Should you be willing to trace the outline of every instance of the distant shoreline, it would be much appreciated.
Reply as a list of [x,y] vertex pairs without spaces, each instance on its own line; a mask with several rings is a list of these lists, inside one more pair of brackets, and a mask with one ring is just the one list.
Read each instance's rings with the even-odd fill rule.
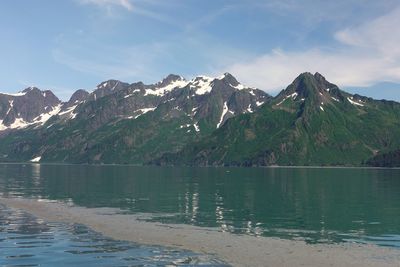
[[130,215],[120,214],[118,209],[102,208],[95,208],[91,209],[68,205],[64,203],[30,199],[12,198],[0,198],[0,203],[12,208],[23,210],[45,220],[69,223],[77,223],[86,225],[96,231],[115,239],[126,240],[148,245],[158,245],[190,250],[201,253],[214,255],[220,259],[234,266],[355,266],[399,266],[400,258],[400,250],[393,248],[380,247],[373,245],[369,245],[349,243],[331,245],[325,244],[309,245],[302,241],[283,240],[276,238],[240,235],[223,232],[218,228],[209,228],[180,224],[166,224],[139,220],[138,215]]
[[140,164],[106,163],[100,163],[102,164],[94,163],[68,163],[46,162],[31,162],[0,162],[0,165],[5,165],[9,164],[14,165],[52,165],[81,166],[113,166],[150,167],[163,167],[172,168],[176,167],[199,168],[243,168],[254,169],[252,168],[269,169],[290,168],[297,169],[301,168],[306,169],[380,169],[395,170],[400,169],[400,167],[384,167],[362,166],[325,166],[311,165],[307,166],[297,165],[282,165],[260,166],[211,166],[213,165],[205,166],[177,165],[155,165]]

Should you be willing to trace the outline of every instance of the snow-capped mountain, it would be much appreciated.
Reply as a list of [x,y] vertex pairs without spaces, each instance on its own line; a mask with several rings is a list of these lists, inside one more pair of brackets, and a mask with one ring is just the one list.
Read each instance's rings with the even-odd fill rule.
[[[78,106],[75,112],[78,118],[88,117],[93,118],[90,122],[91,128],[97,128],[111,120],[120,119],[135,119],[148,112],[156,110],[158,108],[164,108],[164,117],[169,118],[177,117],[184,115],[192,117],[194,124],[205,118],[210,117],[214,124],[214,128],[218,128],[221,125],[229,118],[239,114],[252,112],[271,97],[264,92],[254,88],[250,88],[242,85],[231,75],[227,73],[219,77],[215,78],[203,76],[199,76],[187,81],[181,76],[171,74],[156,84],[147,85],[141,82],[129,84],[114,80],[106,81],[98,85],[96,89],[88,95],[85,105]],[[103,102],[108,103],[99,108]]]
[[[227,121],[224,126],[202,140],[191,143],[176,153],[166,154],[151,163],[157,164],[216,165],[255,166],[286,165],[326,165],[359,166],[369,162],[376,165],[385,164],[385,158],[396,159],[400,145],[400,103],[392,101],[378,100],[358,95],[353,95],[341,90],[335,85],[327,81],[321,74],[302,73],[285,89],[255,112],[246,116],[237,116]],[[375,155],[384,155],[370,160]]]
[[[9,140],[5,144],[10,147],[2,149],[4,159],[21,158],[28,160],[74,161],[76,156],[84,161],[102,161],[114,153],[101,153],[99,147],[106,146],[113,151],[120,150],[119,156],[124,155],[123,151],[127,152],[126,160],[134,160],[142,161],[180,148],[187,143],[207,135],[221,126],[230,118],[241,114],[254,112],[264,103],[272,99],[269,95],[260,90],[242,85],[229,72],[217,77],[199,76],[189,80],[177,75],[171,74],[157,83],[148,85],[141,82],[127,83],[116,80],[104,81],[89,93],[83,90],[76,91],[67,102],[61,102],[49,91],[41,91],[36,88],[27,89],[15,95],[5,94],[0,95],[0,103],[4,103],[1,107],[0,118],[2,122],[0,132],[3,137],[0,141],[0,148],[4,140]],[[22,141],[16,137],[28,133],[32,138]]]
[[49,91],[41,91],[36,88],[29,88],[15,95],[0,94],[0,117],[2,124],[0,131],[0,161],[62,162],[77,163],[120,163],[149,164],[228,165],[253,166],[268,165],[359,165],[376,155],[390,152],[400,147],[400,104],[393,101],[378,100],[348,93],[341,90],[318,73],[303,73],[274,98],[260,90],[242,85],[229,72],[217,77],[199,76],[189,80],[177,75],[169,75],[157,83],[148,85],[138,82],[130,84],[115,80],[109,80],[101,83],[89,93],[83,90],[76,91],[67,102],[61,102]]
[[0,93],[0,131],[15,129],[24,128],[30,125],[43,125],[51,116],[58,114],[61,108],[61,102],[50,90],[42,91],[35,87],[30,87],[18,93],[14,94],[8,94]]
[[[248,88],[238,83],[234,77],[227,73],[220,77],[215,78],[200,76],[188,81],[180,76],[171,74],[156,84],[146,85],[140,82],[130,84],[115,80],[109,80],[101,83],[90,93],[83,90],[76,91],[68,102],[62,103],[50,90],[42,91],[35,87],[30,87],[16,94],[0,94],[0,131],[21,129],[31,126],[39,127],[43,125],[52,117],[57,115],[62,118],[73,119],[80,113],[84,116],[95,116],[94,114],[100,113],[102,122],[116,118],[135,119],[146,112],[153,111],[159,105],[166,102],[175,102],[179,99],[175,109],[179,110],[186,107],[189,102],[201,102],[193,108],[193,113],[201,112],[203,118],[207,112],[201,104],[207,97],[214,97],[218,90],[225,92],[226,99],[220,103],[222,114],[216,126],[220,126],[226,119],[236,114],[253,111],[269,97],[263,92],[253,88]],[[87,105],[78,111],[77,107],[83,103],[87,103],[98,100],[107,96],[115,98],[116,102],[111,106],[101,110],[93,109],[93,105]],[[244,103],[239,103],[233,99],[229,101],[226,97],[238,92],[239,91],[246,92],[249,96],[243,99]],[[178,98],[184,90],[190,92],[184,100]]]

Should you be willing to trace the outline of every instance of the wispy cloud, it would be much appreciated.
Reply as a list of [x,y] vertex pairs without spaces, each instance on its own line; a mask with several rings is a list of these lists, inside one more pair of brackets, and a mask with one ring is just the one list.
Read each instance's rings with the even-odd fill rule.
[[106,13],[106,19],[111,18],[121,18],[121,11],[125,11],[129,13],[159,21],[165,23],[172,24],[176,24],[174,20],[170,17],[166,16],[158,10],[156,11],[152,10],[156,7],[162,7],[166,5],[162,1],[154,0],[134,0],[136,1],[130,0],[76,0],[78,4],[85,5],[90,5],[98,8],[102,10],[102,15]]
[[210,24],[216,19],[225,13],[228,12],[233,9],[237,8],[237,6],[235,5],[227,5],[217,9],[216,9],[199,17],[199,18],[192,21],[187,22],[184,28],[187,31],[195,31],[205,26]]
[[356,27],[351,27],[338,31],[333,35],[338,44],[332,46],[337,48],[327,49],[313,48],[303,51],[285,51],[278,48],[266,54],[256,57],[245,62],[238,62],[227,67],[229,71],[235,74],[242,80],[250,84],[271,92],[281,89],[292,79],[300,73],[306,71],[323,73],[331,80],[342,86],[369,86],[379,82],[400,82],[400,32],[395,29],[396,25],[400,25],[400,7],[384,15],[373,20],[365,22]]
[[129,11],[131,11],[135,8],[134,7],[130,0],[78,0],[79,3],[84,4],[92,5],[97,6],[101,8],[104,8],[109,10],[111,8],[117,7],[121,7]]
[[342,43],[354,48],[363,49],[369,52],[373,51],[389,59],[400,59],[400,48],[399,44],[400,40],[400,31],[396,28],[400,23],[400,6],[398,8],[385,15],[356,27],[347,28],[336,33],[335,38]]
[[66,66],[70,69],[90,76],[99,81],[112,78],[123,80],[129,82],[141,80],[145,82],[153,82],[159,80],[162,76],[170,73],[174,73],[188,77],[201,74],[210,75],[219,74],[222,67],[221,62],[229,64],[249,57],[249,55],[240,50],[220,44],[214,39],[207,36],[193,36],[189,34],[187,35],[175,35],[163,40],[151,42],[145,42],[141,44],[116,45],[93,41],[91,38],[88,42],[81,39],[78,43],[75,38],[61,38],[58,42],[59,45],[53,49],[52,54],[53,60],[57,63]]
[[[77,71],[101,78],[114,78],[133,81],[139,79],[150,80],[159,79],[160,73],[179,71],[180,75],[208,74],[212,75],[228,71],[234,74],[243,82],[251,86],[255,86],[270,92],[275,92],[283,88],[300,73],[306,71],[323,73],[327,78],[341,86],[369,86],[382,81],[400,82],[400,32],[394,29],[395,25],[400,25],[400,7],[386,11],[394,4],[393,0],[384,0],[376,2],[367,0],[379,12],[360,15],[355,19],[349,18],[353,9],[360,6],[360,1],[350,0],[334,4],[321,0],[304,0],[305,6],[294,0],[274,0],[263,2],[250,0],[245,4],[239,1],[233,1],[200,15],[178,18],[168,16],[170,11],[164,1],[154,0],[76,0],[83,4],[90,4],[106,9],[125,9],[130,13],[177,25],[173,34],[149,40],[140,40],[117,47],[112,43],[101,43],[95,39],[90,41],[86,51],[82,42],[71,48],[77,41],[76,37],[58,42],[59,46],[53,50],[53,60]],[[252,6],[247,12],[264,8],[289,17],[296,15],[305,19],[309,18],[309,22],[298,21],[311,25],[333,20],[340,21],[335,27],[329,28],[330,35],[329,44],[326,40],[301,50],[276,48],[263,54],[243,48],[238,48],[234,44],[225,42],[220,35],[213,36],[208,32],[211,25],[220,23],[220,17],[236,12],[240,14],[241,10],[246,10],[248,4]],[[307,27],[295,28],[299,35],[306,35]],[[308,16],[309,11],[312,6],[319,11],[316,15]],[[388,13],[371,20],[378,13],[383,11]],[[172,1],[175,5],[182,4],[178,1]],[[324,33],[324,38],[329,37],[329,33]],[[346,23],[341,22],[344,16]]]
[[146,65],[152,65],[153,57],[144,52],[140,53],[140,47],[130,48],[130,51],[124,50],[117,53],[109,51],[110,52],[104,52],[105,57],[98,59],[89,56],[83,57],[78,57],[73,54],[61,49],[55,49],[52,51],[53,59],[59,63],[68,66],[69,68],[79,72],[89,74],[100,79],[108,79],[112,78],[124,80],[128,80],[134,78],[146,78],[147,74],[147,70]]

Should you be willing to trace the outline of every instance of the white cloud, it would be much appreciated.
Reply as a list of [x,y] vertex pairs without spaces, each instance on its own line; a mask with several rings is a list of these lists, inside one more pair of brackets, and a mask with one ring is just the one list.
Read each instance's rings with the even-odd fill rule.
[[335,38],[339,41],[347,45],[370,50],[390,58],[396,57],[396,58],[400,57],[400,48],[399,44],[400,40],[400,32],[397,28],[400,23],[400,7],[391,12],[374,20],[355,28],[348,28],[338,32],[335,34]]
[[106,8],[108,9],[116,6],[124,8],[128,10],[128,11],[132,11],[134,7],[130,0],[80,0],[78,1],[82,4],[91,4],[102,8]]
[[373,20],[363,23],[356,27],[348,28],[339,31],[334,34],[335,39],[340,46],[331,50],[322,50],[318,48],[309,49],[305,51],[285,51],[278,49],[252,59],[246,62],[239,62],[228,67],[228,71],[234,74],[242,81],[270,92],[274,92],[283,88],[300,73],[306,71],[322,73],[330,80],[341,86],[369,86],[379,82],[400,82],[400,32],[397,28],[400,23],[400,7],[386,14]]

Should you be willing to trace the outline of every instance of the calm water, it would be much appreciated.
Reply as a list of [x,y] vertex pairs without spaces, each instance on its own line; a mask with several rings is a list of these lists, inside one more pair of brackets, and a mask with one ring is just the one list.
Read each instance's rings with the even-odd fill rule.
[[128,213],[153,213],[152,220],[170,223],[181,223],[212,227],[218,227],[223,231],[254,235],[306,240],[311,243],[320,242],[326,243],[343,242],[369,242],[386,246],[400,247],[400,170],[368,169],[258,168],[176,168],[113,166],[30,165],[0,165],[0,193],[4,196],[18,196],[66,201],[80,206],[91,207],[117,207]]
[[142,246],[129,242],[118,241],[107,238],[81,225],[71,225],[45,222],[23,212],[6,208],[0,204],[0,266],[206,266],[223,266],[213,259],[186,251],[170,250],[153,246]]

